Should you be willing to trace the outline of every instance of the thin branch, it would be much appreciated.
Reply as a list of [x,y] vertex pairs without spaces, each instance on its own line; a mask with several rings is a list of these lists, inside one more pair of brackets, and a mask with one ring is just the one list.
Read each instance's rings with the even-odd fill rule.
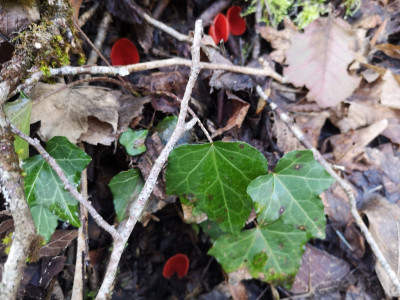
[[[95,300],[103,300],[108,299],[111,295],[113,285],[121,256],[131,233],[135,225],[142,214],[150,196],[157,182],[157,179],[174,146],[185,131],[185,120],[192,91],[200,70],[200,44],[202,33],[202,20],[196,21],[192,50],[192,63],[190,76],[181,103],[181,107],[176,126],[168,142],[155,162],[151,171],[137,199],[133,204],[130,210],[130,216],[127,221],[122,227],[118,229],[121,234],[122,239],[114,242],[113,249],[104,279],[98,294]],[[193,119],[189,124],[194,124]]]
[[305,136],[300,128],[295,124],[292,121],[288,115],[278,108],[276,104],[269,99],[260,86],[257,86],[256,90],[263,99],[268,102],[272,110],[276,111],[281,119],[289,129],[304,146],[312,151],[315,158],[338,183],[340,187],[344,190],[347,196],[350,207],[351,213],[356,223],[365,237],[377,259],[384,269],[395,287],[396,287],[397,293],[400,293],[400,281],[388,263],[376,242],[369,231],[359,214],[357,209],[355,196],[349,183],[338,175],[333,169],[330,163],[326,161],[322,155]]
[[119,238],[120,235],[113,225],[108,224],[94,208],[89,201],[84,198],[81,193],[78,192],[75,187],[72,186],[63,171],[54,158],[50,156],[46,150],[42,147],[39,140],[31,138],[25,134],[12,124],[11,126],[12,132],[20,137],[26,141],[38,151],[46,162],[48,162],[51,167],[55,171],[62,182],[66,190],[80,203],[87,209],[92,216],[95,221],[99,226],[105,230],[112,236],[114,240]]
[[[111,67],[103,66],[84,66],[78,67],[66,66],[59,68],[50,69],[50,76],[53,77],[58,76],[87,74],[98,75],[126,76],[135,72],[174,66],[182,66],[191,67],[191,62],[192,61],[180,58],[173,58],[171,59],[159,60],[124,66],[109,66]],[[215,70],[219,70],[256,76],[268,76],[284,84],[285,80],[282,76],[271,69],[264,69],[238,66],[226,64],[221,64],[200,62],[198,66],[202,69]],[[26,89],[45,77],[45,75],[40,71],[33,74],[21,85],[16,88],[16,92]]]

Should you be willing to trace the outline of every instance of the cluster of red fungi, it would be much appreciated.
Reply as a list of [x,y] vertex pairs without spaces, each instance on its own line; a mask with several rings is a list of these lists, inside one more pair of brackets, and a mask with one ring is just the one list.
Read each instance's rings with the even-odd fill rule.
[[[209,28],[209,35],[212,37],[216,44],[219,44],[222,39],[225,43],[228,39],[230,34],[237,36],[242,35],[246,29],[246,21],[240,16],[241,8],[240,6],[231,6],[227,12],[227,16],[220,13],[216,15],[211,26]],[[111,50],[111,64],[115,66],[135,64],[141,60],[136,46],[127,38],[120,38],[113,46]]]
[[246,21],[240,15],[241,10],[242,10],[240,6],[233,6],[228,9],[226,17],[220,13],[216,15],[211,26],[209,28],[209,34],[213,39],[216,44],[219,44],[222,39],[225,43],[228,39],[230,34],[235,36],[239,36],[243,34],[246,30]]

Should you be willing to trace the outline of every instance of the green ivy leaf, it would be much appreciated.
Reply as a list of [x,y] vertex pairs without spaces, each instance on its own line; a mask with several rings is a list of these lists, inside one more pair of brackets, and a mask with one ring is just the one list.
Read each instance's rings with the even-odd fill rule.
[[[23,94],[19,99],[13,102],[9,102],[4,105],[5,114],[13,125],[20,129],[24,133],[29,136],[30,130],[30,119],[32,106],[32,102],[27,96]],[[21,160],[25,159],[29,157],[29,144],[18,136],[15,136],[14,147],[16,152]]]
[[[44,159],[39,154],[26,160],[22,166],[27,174],[24,180],[26,197],[35,221],[38,232],[45,237],[49,236],[50,229],[42,231],[48,224],[54,224],[54,220],[49,216],[49,212],[57,216],[59,220],[67,221],[74,226],[79,227],[80,225],[77,200],[67,192],[58,176]],[[91,159],[86,153],[71,143],[64,137],[55,137],[48,141],[46,148],[47,152],[56,160],[73,186],[78,187],[80,179],[81,173],[89,163]],[[33,207],[39,207],[32,211]],[[45,208],[49,211],[42,210]]]
[[326,221],[324,211],[324,207],[318,195],[328,188],[335,181],[314,158],[310,150],[293,151],[284,155],[275,168],[274,173],[259,177],[249,184],[247,191],[256,204],[258,222],[271,222],[276,220],[281,216],[285,224],[290,224],[310,232],[314,237],[325,238],[325,225]]
[[146,151],[145,140],[148,133],[148,130],[137,130],[135,131],[129,128],[126,131],[121,134],[119,141],[125,148],[128,154],[132,156],[138,155]]
[[271,224],[265,225],[261,225],[253,229],[242,231],[238,237],[234,237],[229,235],[224,235],[215,241],[213,247],[209,250],[208,254],[213,255],[223,267],[226,272],[232,272],[240,268],[245,267],[253,277],[276,284],[290,285],[299,269],[305,244],[309,238],[307,233],[284,223],[280,220]]
[[254,178],[267,172],[267,162],[262,154],[258,150],[243,142],[226,143],[222,142],[215,142],[210,144],[194,145],[183,145],[173,150],[170,155],[166,175],[166,186],[167,194],[176,194],[191,201],[195,201],[195,205],[207,214],[209,218],[220,224],[221,229],[233,235],[238,235],[250,213],[253,204],[246,191],[247,186]]
[[131,203],[136,200],[144,184],[138,169],[129,169],[131,170],[121,172],[112,178],[109,184],[114,200],[114,205],[117,216],[119,221],[121,221],[128,217],[129,209]]
[[58,224],[58,217],[52,213],[49,209],[42,205],[38,205],[31,207],[31,212],[37,231],[44,239],[46,243],[50,240],[52,235],[55,231]]

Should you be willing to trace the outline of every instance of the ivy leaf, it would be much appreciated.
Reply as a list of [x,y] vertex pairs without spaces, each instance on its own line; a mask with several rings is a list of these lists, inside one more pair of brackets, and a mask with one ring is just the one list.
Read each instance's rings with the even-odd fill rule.
[[50,240],[52,235],[55,231],[58,224],[58,217],[52,213],[49,209],[42,205],[38,205],[31,207],[31,212],[37,231],[44,239],[46,243]]
[[[32,101],[23,93],[18,100],[4,104],[5,113],[12,124],[18,128],[24,133],[29,136],[30,130],[30,119],[32,107]],[[20,159],[25,159],[29,157],[29,147],[28,143],[19,137],[15,135],[14,147],[17,154]]]
[[[57,216],[59,220],[67,221],[74,226],[79,227],[80,225],[77,200],[67,192],[58,176],[44,159],[39,155],[30,158],[25,161],[23,167],[27,175],[24,179],[26,197],[35,221],[38,232],[45,237],[49,236],[51,229],[45,230],[46,224],[54,224],[54,220],[50,217],[49,213]],[[55,137],[48,141],[46,148],[47,152],[56,160],[72,185],[77,187],[80,180],[81,173],[89,163],[91,159],[86,153],[71,143],[64,137]],[[34,209],[32,208],[39,206],[39,208]],[[45,207],[48,211],[44,210]]]
[[145,140],[148,133],[148,130],[137,130],[135,131],[129,128],[124,132],[122,133],[120,138],[119,141],[125,148],[128,154],[132,156],[138,155],[146,151]]
[[240,268],[245,267],[253,277],[276,284],[282,284],[289,286],[292,282],[300,266],[305,244],[310,237],[307,233],[292,226],[284,224],[280,219],[272,224],[262,225],[250,230],[242,231],[238,237],[227,235],[222,236],[215,241],[213,247],[209,250],[208,254],[213,255],[223,267],[226,272],[230,273]]
[[131,170],[121,172],[112,178],[109,184],[114,200],[114,205],[117,216],[119,221],[121,221],[128,217],[129,209],[131,203],[136,200],[144,184],[138,169],[129,169]]
[[259,177],[249,184],[247,191],[256,204],[257,218],[258,222],[272,222],[276,220],[281,216],[285,224],[290,224],[310,232],[314,237],[325,238],[325,221],[324,207],[318,195],[328,188],[335,181],[314,158],[310,150],[303,151],[293,151],[284,155],[275,168],[274,173]]
[[247,186],[254,178],[267,172],[267,161],[259,151],[244,142],[233,142],[229,143],[215,142],[210,144],[196,145],[183,145],[173,150],[170,155],[166,175],[166,186],[167,194],[175,194],[194,202],[197,207],[207,214],[209,218],[220,224],[221,229],[233,235],[238,235],[250,213],[253,204],[246,191]]

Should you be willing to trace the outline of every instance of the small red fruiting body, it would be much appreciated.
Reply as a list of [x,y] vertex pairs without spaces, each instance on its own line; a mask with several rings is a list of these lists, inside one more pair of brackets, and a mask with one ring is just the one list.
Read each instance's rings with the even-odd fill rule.
[[219,44],[222,39],[225,43],[227,41],[229,37],[230,29],[229,24],[227,19],[223,14],[219,13],[215,17],[212,24],[209,29],[209,34],[213,39],[216,44]]
[[164,266],[162,274],[164,278],[169,278],[176,272],[178,276],[178,278],[182,278],[183,277],[187,274],[189,267],[189,258],[184,254],[176,254],[168,259]]
[[138,51],[136,47],[130,40],[125,38],[121,38],[114,44],[111,50],[111,64],[115,66],[118,65],[125,65],[134,64],[138,63],[140,59]]
[[240,6],[233,6],[228,9],[227,13],[227,17],[229,24],[230,28],[230,32],[231,34],[236,36],[241,35],[246,31],[246,21],[240,15],[241,10],[242,10]]

